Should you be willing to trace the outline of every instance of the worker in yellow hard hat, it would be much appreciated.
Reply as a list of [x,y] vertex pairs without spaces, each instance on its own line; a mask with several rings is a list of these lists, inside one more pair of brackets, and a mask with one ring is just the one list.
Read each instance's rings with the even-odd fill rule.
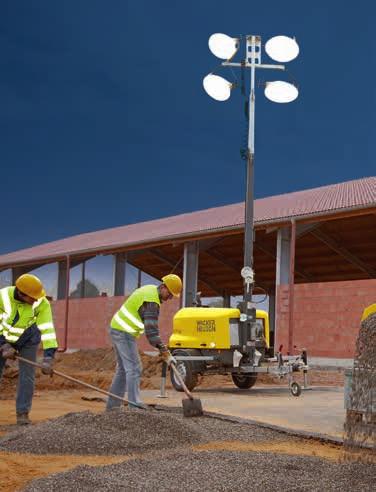
[[[140,380],[142,372],[142,367],[136,341],[144,332],[150,344],[154,347],[158,348],[163,359],[169,364],[175,360],[160,338],[158,322],[161,303],[165,302],[174,297],[179,297],[182,289],[182,282],[179,276],[172,274],[163,276],[161,285],[145,285],[135,290],[125,301],[121,307],[115,314],[112,319],[109,332],[117,359],[116,371],[109,391],[117,396],[124,397],[126,389],[131,407],[146,408],[140,398]],[[120,406],[121,402],[114,398],[109,397],[107,404],[107,410]]]
[[[35,362],[36,360],[38,347],[41,341],[44,349],[43,368],[41,372],[52,375],[52,365],[57,343],[50,304],[45,295],[45,291],[39,278],[31,274],[24,274],[17,279],[15,286],[10,286],[0,290],[0,381],[5,365],[6,359],[12,359],[18,354],[23,358]],[[30,424],[29,413],[31,408],[34,389],[35,369],[29,363],[19,361],[19,378],[17,388],[16,404],[17,420],[18,425]]]

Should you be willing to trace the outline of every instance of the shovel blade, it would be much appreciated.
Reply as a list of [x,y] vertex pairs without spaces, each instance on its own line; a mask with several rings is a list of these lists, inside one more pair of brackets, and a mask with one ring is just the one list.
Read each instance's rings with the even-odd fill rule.
[[202,416],[203,414],[202,404],[200,399],[194,399],[184,398],[182,401],[183,411],[183,415],[186,417],[195,417]]

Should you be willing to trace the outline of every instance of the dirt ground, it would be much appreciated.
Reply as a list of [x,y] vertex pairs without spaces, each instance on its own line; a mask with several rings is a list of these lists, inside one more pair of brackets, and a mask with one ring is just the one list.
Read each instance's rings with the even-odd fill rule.
[[[106,390],[110,387],[116,365],[112,348],[92,350],[83,350],[66,354],[57,353],[56,358],[55,369],[69,375]],[[141,354],[143,369],[143,375],[141,383],[141,389],[159,389],[160,381],[162,362],[158,356],[154,357],[146,354]],[[331,386],[343,386],[344,382],[343,370],[334,369],[329,371],[313,370],[309,371],[309,381],[310,385]],[[36,390],[63,390],[78,387],[75,383],[63,379],[57,376],[52,378],[42,375],[37,370],[36,377]],[[4,374],[1,386],[0,400],[14,394],[18,371],[16,362],[10,362]],[[198,385],[203,388],[229,386],[234,387],[230,376],[203,376]],[[260,373],[256,385],[262,385],[277,384],[286,385],[286,381]],[[302,382],[303,376],[300,372],[294,374],[296,380]],[[168,376],[167,381],[167,388],[172,387]]]
[[[73,468],[80,464],[84,464],[96,466],[124,461],[128,456],[58,456],[54,455],[40,456],[4,452],[0,452],[0,490],[9,491],[19,490],[33,479]],[[34,423],[60,416],[70,412],[89,410],[100,413],[105,405],[100,401],[86,401],[81,398],[85,393],[85,389],[80,389],[75,385],[56,376],[52,378],[41,375],[37,372],[37,383],[31,416]],[[115,365],[112,349],[101,349],[92,351],[81,351],[69,354],[58,354],[55,368],[104,389],[108,389],[112,379]],[[342,456],[342,448],[338,446],[328,445],[313,441],[302,441],[300,446],[290,444],[287,438],[286,442],[277,443],[269,442],[249,444],[233,442],[215,442],[193,447],[194,451],[235,449],[239,451],[259,451],[317,456],[332,460],[340,460]],[[17,364],[12,362],[5,372],[1,385],[0,435],[4,435],[13,430],[15,419],[14,396],[17,379]],[[160,384],[161,362],[159,358],[142,354],[143,369],[142,389],[158,389]],[[343,374],[339,371],[311,371],[310,383],[314,385],[343,385]],[[202,387],[234,386],[229,376],[211,376],[202,378],[200,383]],[[257,385],[278,384],[279,379],[263,376],[258,379]],[[287,384],[284,380],[281,384]]]

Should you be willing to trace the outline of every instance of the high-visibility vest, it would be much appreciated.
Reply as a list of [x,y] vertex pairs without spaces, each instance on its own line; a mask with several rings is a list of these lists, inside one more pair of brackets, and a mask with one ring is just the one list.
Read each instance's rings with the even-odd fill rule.
[[49,302],[44,296],[32,305],[19,301],[14,298],[15,286],[4,288],[0,290],[0,335],[3,335],[8,343],[15,344],[27,329],[36,324],[41,333],[41,339],[44,350],[51,348],[56,348],[58,347],[53,321],[51,307]]
[[144,302],[153,302],[160,305],[160,300],[157,286],[153,285],[146,285],[135,290],[127,299],[113,317],[111,321],[111,328],[116,330],[123,331],[137,338],[144,333],[144,325],[138,311]]

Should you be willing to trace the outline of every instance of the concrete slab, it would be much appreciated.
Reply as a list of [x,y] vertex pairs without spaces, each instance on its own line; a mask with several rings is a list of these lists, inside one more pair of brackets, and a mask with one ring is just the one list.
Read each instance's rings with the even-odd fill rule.
[[[343,427],[345,416],[343,388],[327,387],[313,387],[309,390],[303,391],[300,397],[293,397],[286,387],[274,386],[256,387],[249,390],[241,390],[234,388],[195,389],[194,396],[201,399],[204,410],[285,428],[294,431],[301,431],[313,434],[325,435],[337,439],[343,437]],[[181,400],[185,395],[172,390],[167,391],[168,398],[160,399],[155,396],[160,392],[153,390],[143,390],[142,395],[145,402],[155,403],[160,405],[177,406],[181,404]]]

